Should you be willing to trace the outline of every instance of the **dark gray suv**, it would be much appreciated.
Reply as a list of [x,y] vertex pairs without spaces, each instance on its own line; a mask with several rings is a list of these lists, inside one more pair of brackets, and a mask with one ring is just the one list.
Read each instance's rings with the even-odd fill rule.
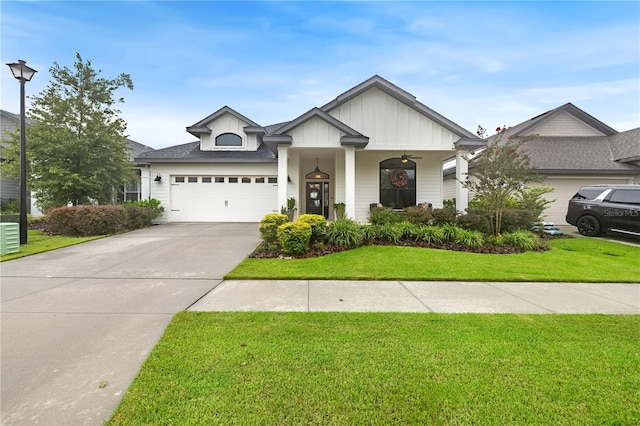
[[595,185],[581,188],[572,198],[569,202],[566,219],[569,224],[576,226],[580,234],[587,236],[596,236],[602,233],[613,232],[640,236],[640,185]]

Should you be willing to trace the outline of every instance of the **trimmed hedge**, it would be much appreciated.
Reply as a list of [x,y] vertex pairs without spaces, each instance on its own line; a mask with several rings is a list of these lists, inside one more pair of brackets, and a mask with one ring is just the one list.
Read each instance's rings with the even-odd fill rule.
[[262,239],[268,244],[275,244],[277,241],[277,233],[278,227],[288,222],[288,217],[286,214],[278,213],[271,213],[264,216],[259,225],[259,229]]
[[312,234],[312,228],[310,224],[304,221],[296,221],[294,222],[288,222],[279,226],[277,230],[277,239],[283,253],[292,255],[305,253],[309,247]]
[[62,207],[50,210],[47,214],[46,219],[48,231],[54,235],[81,236],[109,235],[150,226],[153,214],[152,209],[135,206],[111,205],[84,205],[80,206]]
[[311,227],[312,232],[311,237],[311,243],[320,240],[325,237],[327,224],[325,216],[314,214],[303,214],[298,217],[297,221],[305,222],[309,224]]

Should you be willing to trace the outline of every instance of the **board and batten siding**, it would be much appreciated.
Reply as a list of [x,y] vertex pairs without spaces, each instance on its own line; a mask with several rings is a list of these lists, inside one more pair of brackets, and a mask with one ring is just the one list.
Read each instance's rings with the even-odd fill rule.
[[370,138],[366,150],[398,148],[407,150],[412,148],[423,150],[453,150],[453,143],[460,138],[447,129],[406,105],[376,88],[372,88],[329,112],[332,116]]
[[345,134],[327,122],[317,117],[314,117],[294,129],[290,132],[296,148],[313,147],[327,147],[340,148],[340,137]]
[[[154,164],[151,169],[151,174],[150,191],[151,197],[159,200],[164,208],[163,215],[157,220],[160,222],[166,222],[171,221],[171,201],[170,196],[171,183],[174,176],[236,176],[240,178],[245,177],[277,177],[277,164],[273,163],[263,164],[213,164],[209,163],[197,164],[190,164],[162,163],[160,164]],[[153,180],[159,173],[162,178],[161,182],[156,182]]]

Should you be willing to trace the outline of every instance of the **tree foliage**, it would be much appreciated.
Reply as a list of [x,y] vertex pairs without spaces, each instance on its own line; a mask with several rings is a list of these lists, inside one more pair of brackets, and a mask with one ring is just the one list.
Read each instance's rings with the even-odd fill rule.
[[[26,130],[27,140],[28,185],[44,209],[70,204],[77,205],[95,203],[104,204],[113,202],[116,189],[132,177],[129,159],[129,145],[125,136],[126,122],[119,116],[120,112],[114,105],[124,102],[123,98],[115,99],[115,93],[121,86],[133,90],[133,84],[129,75],[124,73],[113,79],[100,77],[101,70],[95,70],[89,61],[84,61],[78,53],[72,70],[55,62],[49,70],[52,78],[45,90],[33,97],[31,107],[27,115],[31,124]],[[17,176],[19,165],[19,135],[13,134],[6,153],[9,159],[7,171]]]
[[473,161],[473,166],[463,184],[479,199],[490,212],[492,231],[495,236],[501,234],[502,213],[525,188],[525,184],[544,181],[544,176],[538,175],[531,166],[529,157],[522,147],[531,137],[510,138],[504,138],[505,131],[503,128],[494,139],[488,143],[484,149]]

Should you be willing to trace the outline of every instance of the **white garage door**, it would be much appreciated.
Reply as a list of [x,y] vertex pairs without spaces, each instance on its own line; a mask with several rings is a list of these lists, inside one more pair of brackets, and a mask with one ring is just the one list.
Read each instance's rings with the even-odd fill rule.
[[571,198],[581,187],[590,185],[605,184],[625,184],[630,182],[626,179],[622,178],[548,178],[541,184],[554,187],[555,191],[546,195],[547,199],[555,199],[556,201],[551,204],[545,212],[546,216],[544,220],[553,222],[557,225],[568,225],[565,220],[568,202]]
[[170,220],[174,222],[259,222],[265,214],[277,211],[277,178],[266,176],[215,176],[173,175],[171,179],[171,205]]

